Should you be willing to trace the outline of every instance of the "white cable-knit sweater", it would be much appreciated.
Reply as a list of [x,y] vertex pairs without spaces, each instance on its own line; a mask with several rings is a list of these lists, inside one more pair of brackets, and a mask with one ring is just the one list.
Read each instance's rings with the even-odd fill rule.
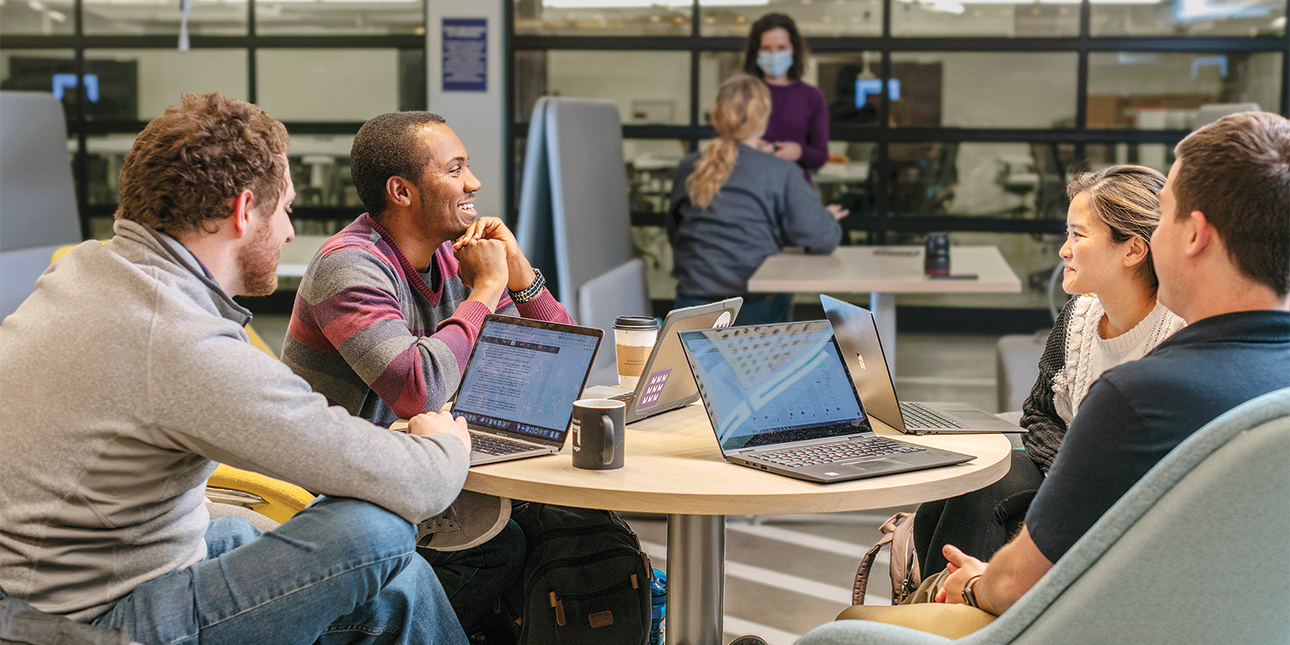
[[1056,411],[1066,424],[1070,423],[1092,384],[1106,370],[1129,361],[1140,359],[1166,338],[1185,326],[1185,322],[1157,301],[1152,311],[1132,329],[1122,335],[1109,339],[1102,339],[1098,333],[1099,324],[1105,312],[1099,300],[1092,296],[1080,296],[1071,310],[1071,316],[1066,329],[1065,348],[1066,360],[1064,369],[1054,377],[1053,388]]
[[1098,334],[1099,323],[1105,312],[1097,298],[1092,296],[1080,296],[1070,301],[1059,315],[1040,362],[1040,374],[1024,406],[1021,424],[1028,432],[1022,439],[1028,455],[1045,474],[1054,458],[1067,428],[1092,384],[1105,371],[1120,364],[1141,358],[1166,338],[1185,326],[1185,322],[1158,302],[1150,313],[1131,330],[1113,339],[1101,339]]

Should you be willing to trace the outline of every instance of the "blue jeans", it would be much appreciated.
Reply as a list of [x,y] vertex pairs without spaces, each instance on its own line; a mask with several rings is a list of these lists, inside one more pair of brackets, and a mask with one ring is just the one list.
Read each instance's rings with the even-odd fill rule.
[[[793,293],[766,294],[746,294],[734,325],[755,325],[788,322],[792,320],[792,305]],[[690,307],[719,301],[720,299],[692,297],[678,294],[674,301],[674,308]]]
[[399,643],[467,645],[466,637],[433,571],[415,549],[416,529],[411,523],[375,505],[354,499],[322,497],[271,533],[262,533],[240,517],[223,517],[211,521],[206,534],[208,554],[203,562],[164,574],[138,586],[107,613],[92,622],[100,627],[120,627],[142,643],[222,644]]

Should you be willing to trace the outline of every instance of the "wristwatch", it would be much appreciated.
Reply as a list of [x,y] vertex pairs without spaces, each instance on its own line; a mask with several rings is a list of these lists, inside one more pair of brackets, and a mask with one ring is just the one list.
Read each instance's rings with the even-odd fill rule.
[[967,580],[963,587],[961,595],[964,602],[967,606],[975,608],[980,608],[976,597],[972,587],[977,580],[983,576],[980,575],[976,575]]
[[535,279],[528,287],[521,291],[513,291],[507,290],[512,301],[518,304],[528,302],[536,298],[540,294],[546,283],[545,279],[541,272],[537,268],[533,268]]

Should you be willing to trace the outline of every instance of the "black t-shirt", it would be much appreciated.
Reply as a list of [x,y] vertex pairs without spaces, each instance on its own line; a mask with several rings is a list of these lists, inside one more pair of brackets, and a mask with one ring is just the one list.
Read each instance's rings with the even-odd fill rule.
[[1256,311],[1221,315],[1196,322],[1171,336],[1142,359],[1108,370],[1093,384],[1071,424],[1054,463],[1030,506],[1025,523],[1035,544],[1050,562],[1056,562],[1110,507],[1172,449],[1214,418],[1246,401],[1290,385],[1290,311]]

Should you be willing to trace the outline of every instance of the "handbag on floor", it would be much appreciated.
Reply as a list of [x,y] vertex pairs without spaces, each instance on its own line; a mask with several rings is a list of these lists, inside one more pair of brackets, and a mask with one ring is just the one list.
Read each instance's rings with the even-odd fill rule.
[[907,597],[918,589],[922,581],[918,557],[916,553],[913,534],[914,513],[901,512],[895,514],[879,527],[883,534],[879,541],[871,547],[863,557],[857,571],[853,588],[853,605],[863,605],[869,579],[875,559],[882,547],[890,545],[890,576],[892,588],[892,605],[900,604]]

